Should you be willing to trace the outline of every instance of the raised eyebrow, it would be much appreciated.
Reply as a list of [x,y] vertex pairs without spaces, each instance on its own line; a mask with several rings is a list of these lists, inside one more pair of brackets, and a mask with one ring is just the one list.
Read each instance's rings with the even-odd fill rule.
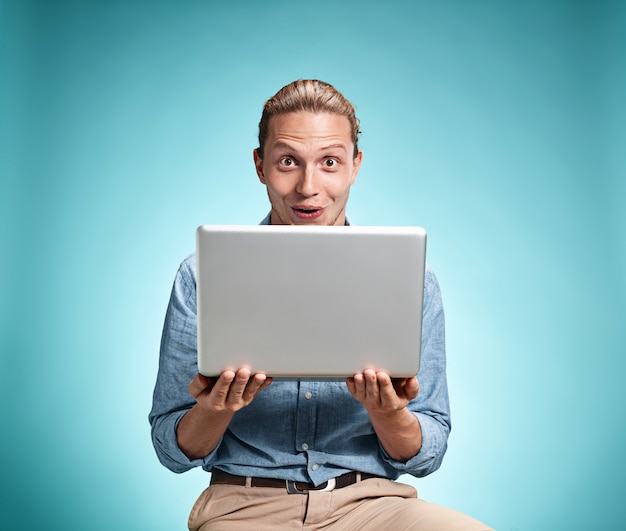
[[[298,149],[294,146],[287,142],[278,140],[273,144],[273,148],[281,150],[293,155],[298,156]],[[323,153],[335,149],[341,150],[344,153],[348,153],[348,149],[346,145],[342,143],[338,143],[334,144],[330,144],[319,149],[318,152]]]
[[348,150],[344,144],[333,144],[324,147],[319,150],[322,151],[326,151],[334,149],[340,149],[345,152],[349,151]]
[[291,145],[285,142],[279,141],[278,141],[274,143],[273,147],[283,149],[289,151],[295,151],[295,148]]

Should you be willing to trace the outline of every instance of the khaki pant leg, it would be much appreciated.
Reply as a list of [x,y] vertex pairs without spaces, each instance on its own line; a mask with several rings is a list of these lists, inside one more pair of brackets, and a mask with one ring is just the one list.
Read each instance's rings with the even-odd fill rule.
[[418,499],[416,490],[412,486],[401,483],[378,479],[370,479],[333,492],[334,497],[331,521],[320,522],[320,527],[335,531],[382,531],[386,530],[395,531],[423,530],[428,531],[490,531],[489,527],[475,519],[457,511]]
[[303,495],[289,495],[285,490],[277,488],[267,488],[226,485],[212,485],[202,493],[191,510],[187,527],[192,531],[275,531],[285,529],[302,529],[302,524],[306,512],[307,496]]

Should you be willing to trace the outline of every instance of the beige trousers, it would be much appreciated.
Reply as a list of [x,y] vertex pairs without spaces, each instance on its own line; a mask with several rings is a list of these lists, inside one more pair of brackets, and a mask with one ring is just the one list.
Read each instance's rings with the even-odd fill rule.
[[289,494],[281,488],[236,486],[232,485],[212,485],[201,494],[190,513],[188,526],[191,531],[280,531],[284,530],[383,531],[423,530],[428,531],[476,531],[491,530],[488,526],[462,513],[418,499],[416,490],[412,486],[383,479],[374,478],[361,481],[350,486],[328,492],[311,491],[306,494]]

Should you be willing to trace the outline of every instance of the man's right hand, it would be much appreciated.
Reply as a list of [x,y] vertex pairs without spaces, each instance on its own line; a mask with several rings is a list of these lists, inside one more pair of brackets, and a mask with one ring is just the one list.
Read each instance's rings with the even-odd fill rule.
[[190,395],[196,399],[196,403],[182,418],[177,429],[177,438],[180,449],[191,459],[203,458],[216,448],[225,432],[234,414],[251,403],[258,393],[271,384],[272,379],[261,372],[251,375],[250,369],[242,368],[237,371],[224,371],[216,380],[197,374],[187,387]]
[[217,380],[197,374],[187,387],[191,396],[195,398],[199,406],[208,411],[221,412],[235,412],[250,404],[259,392],[271,384],[272,378],[267,376],[263,373],[256,373],[252,376],[249,369],[241,368],[236,373],[232,371],[224,371]]

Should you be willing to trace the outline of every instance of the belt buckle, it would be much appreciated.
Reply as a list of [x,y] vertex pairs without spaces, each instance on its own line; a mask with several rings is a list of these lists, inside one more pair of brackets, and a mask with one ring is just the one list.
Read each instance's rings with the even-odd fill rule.
[[[290,480],[286,480],[286,489],[289,494],[305,494],[309,492],[308,490],[301,490],[297,488],[295,481]],[[326,482],[326,486],[322,489],[315,489],[316,492],[326,492],[334,490],[336,486],[336,478],[331,478]]]

